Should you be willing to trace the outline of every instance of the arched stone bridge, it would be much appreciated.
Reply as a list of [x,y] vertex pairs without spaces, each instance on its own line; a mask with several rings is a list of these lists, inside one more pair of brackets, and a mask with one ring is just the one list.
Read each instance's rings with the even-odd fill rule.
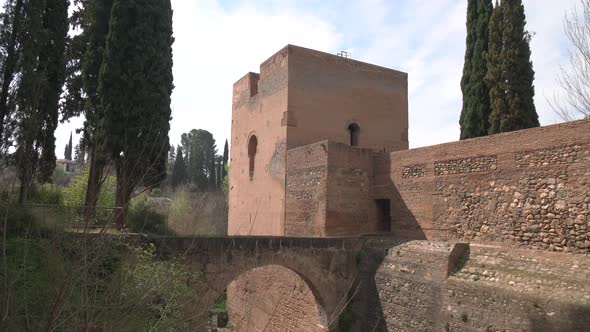
[[[364,240],[360,237],[340,238],[304,238],[282,237],[227,237],[223,238],[160,238],[159,243],[171,253],[182,254],[191,270],[202,275],[198,282],[192,283],[198,298],[187,307],[195,328],[206,320],[209,309],[232,281],[244,273],[259,267],[278,265],[292,270],[306,282],[314,295],[319,312],[320,322],[326,325],[335,319],[346,305],[347,293],[357,278],[357,263],[358,255],[362,248]],[[335,327],[331,326],[320,330],[331,330]]]
[[[547,254],[495,245],[429,241],[402,241],[380,235],[343,238],[239,237],[209,238],[152,238],[163,252],[174,255],[181,254],[190,269],[200,275],[191,284],[195,294],[190,302],[184,305],[186,317],[190,319],[190,331],[198,331],[205,326],[209,310],[222,292],[237,278],[257,268],[268,266],[281,266],[294,272],[306,283],[316,303],[319,320],[317,331],[335,331],[338,327],[338,316],[347,305],[349,294],[353,294],[349,309],[353,317],[352,331],[433,331],[444,330],[479,331],[526,330],[537,331],[585,331],[590,323],[590,288],[587,283],[590,272],[587,258],[558,254]],[[514,291],[515,280],[535,285]]]

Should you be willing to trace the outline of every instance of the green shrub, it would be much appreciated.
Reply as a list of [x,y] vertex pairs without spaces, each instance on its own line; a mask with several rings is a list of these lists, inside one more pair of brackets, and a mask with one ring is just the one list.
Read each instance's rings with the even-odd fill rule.
[[0,310],[3,314],[2,327],[8,331],[46,330],[75,331],[82,329],[96,331],[187,331],[188,325],[181,315],[180,306],[192,291],[186,280],[196,281],[197,276],[190,273],[178,259],[163,260],[156,256],[154,245],[139,246],[125,243],[115,239],[103,238],[87,242],[68,236],[57,236],[49,238],[28,237],[8,237],[6,244],[6,261],[6,266],[0,269],[0,280],[8,280],[10,287],[9,293],[2,293],[6,290],[0,287]]
[[[168,223],[170,227],[178,231],[184,235],[187,221],[193,221],[193,208],[190,193],[186,190],[181,189],[175,194],[170,206],[168,214]],[[192,228],[192,224],[188,227]]]
[[178,190],[175,194],[168,211],[168,225],[177,235],[182,236],[207,235],[208,236],[226,234],[227,230],[227,214],[228,208],[226,196],[222,193],[215,192],[195,193],[191,193],[186,188]]
[[451,330],[451,326],[449,322],[446,322],[444,328],[445,332],[450,332]]
[[3,229],[5,220],[8,234],[21,233],[27,232],[36,227],[35,217],[31,214],[29,209],[18,204],[12,201],[0,200],[0,229]]
[[30,194],[30,200],[32,203],[48,205],[63,205],[63,196],[61,188],[55,185],[51,184],[44,184],[40,186],[32,186]]
[[159,188],[155,188],[150,191],[150,196],[157,197],[163,196],[162,195],[162,190]]
[[73,176],[71,173],[66,173],[63,167],[56,167],[52,176],[52,179],[53,183],[59,186],[64,187],[68,186]]
[[124,264],[122,276],[122,301],[135,305],[135,315],[129,321],[128,330],[139,331],[188,331],[187,322],[182,318],[181,305],[192,290],[186,281],[196,278],[186,268],[183,263],[175,259],[167,260],[161,260],[155,255],[156,250],[154,244],[149,244],[142,247],[130,247],[132,256]]
[[12,237],[7,239],[6,248],[6,261],[7,265],[0,274],[0,278],[10,281],[10,295],[0,306],[8,319],[2,322],[7,331],[15,331],[34,330],[41,326],[48,314],[48,310],[52,305],[61,283],[60,281],[65,279],[67,266],[64,262],[60,253],[55,250],[50,240],[44,239],[34,239],[30,237]]
[[466,313],[462,313],[461,316],[461,320],[462,322],[466,322],[468,321],[468,317]]
[[166,217],[160,213],[150,208],[147,199],[143,199],[138,202],[133,203],[129,208],[127,216],[127,226],[131,232],[152,234],[159,235],[172,235],[172,233],[166,225]]
[[[64,201],[64,205],[73,207],[80,206],[84,206],[86,194],[89,172],[89,168],[85,168],[79,175],[75,177],[72,183],[63,191]],[[115,207],[116,183],[116,177],[108,175],[101,187],[97,203],[97,207]]]
[[216,300],[213,306],[210,310],[210,315],[217,315],[217,327],[228,327],[229,322],[229,318],[227,306],[227,293],[225,290],[222,295]]

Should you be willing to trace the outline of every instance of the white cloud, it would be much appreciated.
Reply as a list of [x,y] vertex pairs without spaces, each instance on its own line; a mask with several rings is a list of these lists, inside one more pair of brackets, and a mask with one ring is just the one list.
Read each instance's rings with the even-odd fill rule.
[[[288,43],[334,53],[342,49],[352,50],[353,58],[409,72],[410,104],[410,145],[415,147],[457,140],[459,133],[458,121],[461,108],[460,82],[464,56],[466,0],[407,0],[403,1],[374,0],[342,2],[338,1],[300,0],[236,2],[224,7],[219,0],[172,0],[174,12],[174,63],[175,89],[172,97],[173,117],[170,135],[172,143],[177,144],[182,133],[194,128],[207,129],[213,133],[220,149],[230,134],[232,84],[249,71],[259,72],[259,64]],[[527,19],[527,29],[536,33],[531,44],[535,71],[536,103],[542,124],[549,124],[558,121],[545,102],[545,96],[551,96],[556,88],[554,81],[560,63],[565,62],[565,39],[562,26],[563,16],[566,10],[573,7],[575,0],[524,0]],[[62,125],[58,131],[58,156],[62,152],[72,126]]]
[[173,120],[170,134],[172,142],[178,142],[181,134],[193,128],[201,128],[211,131],[221,148],[224,140],[230,136],[232,84],[249,71],[259,72],[259,64],[287,44],[296,44],[327,51],[334,51],[342,38],[335,27],[310,12],[301,12],[296,9],[289,9],[277,11],[261,11],[252,6],[244,5],[232,10],[223,9],[214,1],[197,1],[173,0],[175,41],[174,48],[174,74],[176,87],[173,94]]

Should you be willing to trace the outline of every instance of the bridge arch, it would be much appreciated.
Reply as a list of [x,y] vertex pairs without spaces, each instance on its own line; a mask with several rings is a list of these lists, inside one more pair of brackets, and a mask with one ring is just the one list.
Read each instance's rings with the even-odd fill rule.
[[255,268],[241,274],[227,286],[227,307],[232,327],[238,330],[275,331],[286,330],[290,327],[297,327],[301,330],[310,331],[326,331],[329,323],[325,308],[321,302],[319,293],[305,276],[293,270],[282,265],[271,264]]
[[[218,296],[235,280],[245,273],[266,266],[281,266],[291,271],[304,281],[316,301],[319,319],[326,324],[337,321],[337,317],[346,305],[346,297],[356,278],[356,255],[362,243],[356,238],[341,238],[331,239],[264,237],[238,237],[234,238],[174,238],[172,246],[178,252],[184,253],[188,268],[200,277],[196,280],[191,281],[191,285],[198,296],[187,307],[195,321],[196,326],[206,320],[209,308],[213,305]],[[332,330],[333,326],[329,326],[324,330]]]

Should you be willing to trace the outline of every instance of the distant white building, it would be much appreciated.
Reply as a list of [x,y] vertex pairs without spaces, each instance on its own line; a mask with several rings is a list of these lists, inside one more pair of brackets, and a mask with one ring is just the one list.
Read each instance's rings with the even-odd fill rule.
[[76,161],[64,159],[59,159],[56,161],[57,167],[63,167],[63,168],[66,173],[70,173],[75,172],[77,163]]

